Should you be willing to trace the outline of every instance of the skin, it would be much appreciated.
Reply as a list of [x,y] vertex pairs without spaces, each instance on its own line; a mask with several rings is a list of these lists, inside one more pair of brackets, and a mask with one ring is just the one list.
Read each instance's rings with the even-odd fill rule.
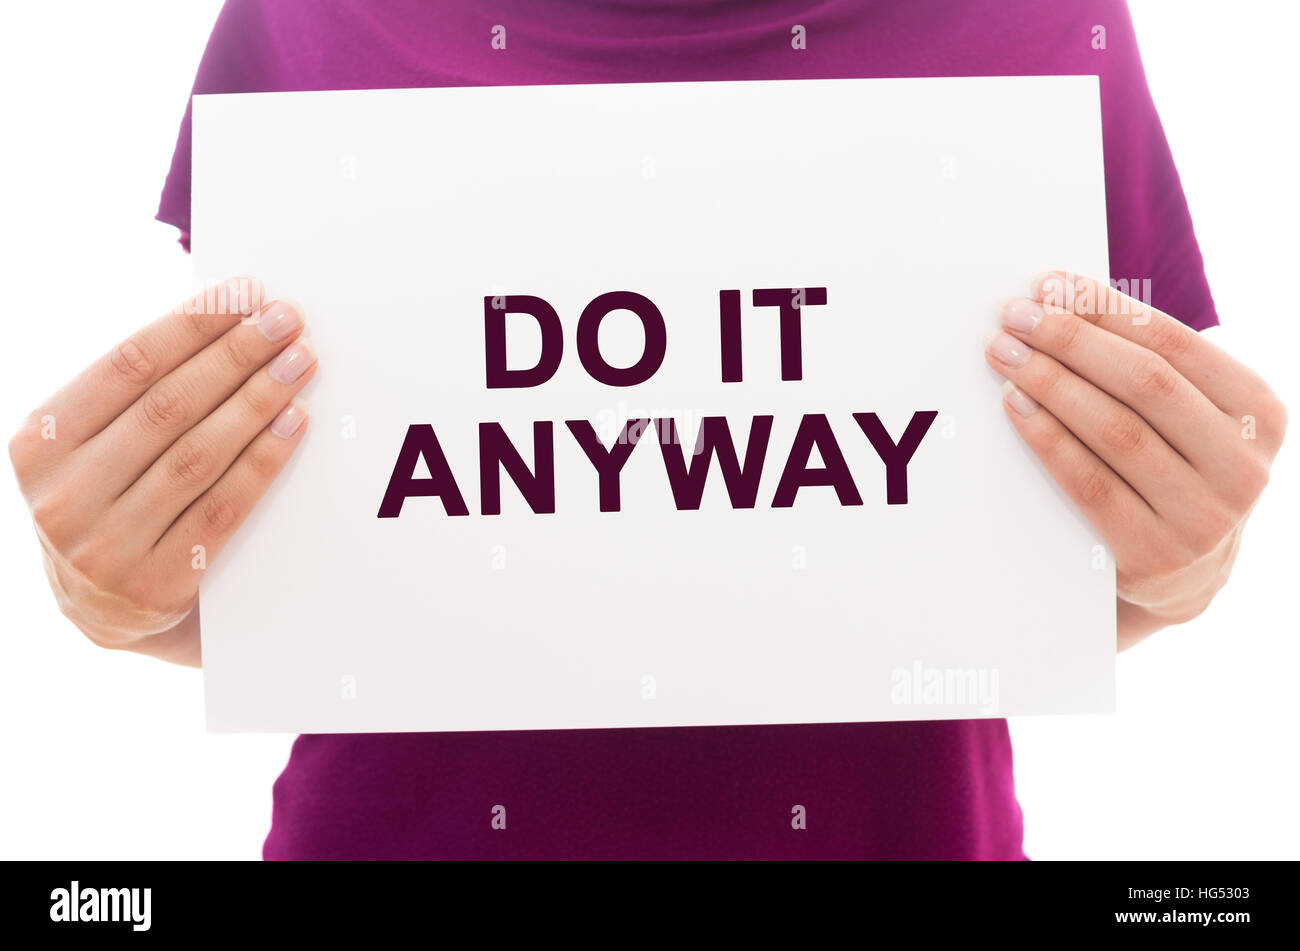
[[1009,380],[1003,391],[1005,413],[1053,477],[1103,536],[1114,557],[1117,575],[1118,649],[1122,650],[1166,626],[1186,622],[1202,613],[1230,575],[1246,520],[1264,488],[1287,426],[1286,408],[1258,375],[1176,319],[1112,289],[1108,283],[1056,271],[1035,280],[1030,297],[1007,301],[1002,314],[1003,331],[986,340],[986,363]]
[[[196,545],[210,564],[256,504],[304,437],[305,406],[294,396],[317,370],[309,348],[295,364],[306,368],[289,384],[271,377],[277,359],[301,341],[301,312],[286,302],[267,301],[257,281],[240,279],[209,289],[112,349],[33,412],[10,441],[9,450],[21,490],[30,505],[48,576],[61,610],[95,645],[200,666],[198,594],[203,565],[196,564]],[[1201,613],[1228,578],[1246,519],[1260,496],[1286,429],[1286,409],[1259,376],[1171,317],[1089,279],[1054,271],[1035,282],[1030,297],[1006,302],[1002,330],[986,344],[986,362],[1010,381],[1002,394],[1007,416],[1050,473],[1105,538],[1117,565],[1118,649]],[[273,340],[259,328],[267,315],[279,315]],[[300,424],[287,437],[283,432],[283,413]]]
[[[301,313],[290,303],[266,301],[258,281],[238,279],[204,292],[145,327],[103,356],[33,412],[10,441],[9,450],[21,489],[30,506],[49,581],[63,613],[97,646],[136,652],[187,665],[200,666],[198,592],[203,570],[195,559],[212,562],[302,441],[306,407],[293,397],[316,371],[314,357],[301,343]],[[288,385],[270,376],[274,358],[296,346],[302,373]],[[286,439],[269,427],[292,402],[298,426]],[[262,316],[276,316],[281,339],[273,342],[259,328]]]

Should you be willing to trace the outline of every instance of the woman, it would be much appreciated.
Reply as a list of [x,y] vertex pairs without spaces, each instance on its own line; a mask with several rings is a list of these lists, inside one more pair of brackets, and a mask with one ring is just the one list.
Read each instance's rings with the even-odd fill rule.
[[[983,358],[1008,380],[1002,396],[1008,418],[1106,539],[1117,561],[1119,648],[1200,613],[1223,584],[1287,423],[1284,410],[1262,380],[1193,332],[1218,321],[1175,170],[1147,90],[1127,12],[1121,2],[748,2],[744,0],[567,0],[444,5],[394,0],[377,13],[358,0],[321,5],[285,0],[229,0],[214,30],[194,85],[197,93],[401,86],[1080,73],[1100,75],[1111,264],[1118,277],[1150,282],[1150,301],[1134,301],[1096,283],[1052,274],[1001,310]],[[1005,721],[973,721],[630,730],[302,736],[276,786],[267,858],[553,857],[1024,858]],[[239,281],[143,328],[36,409],[11,442],[11,457],[32,510],[60,607],[94,643],[198,665],[198,576],[190,564],[195,543],[214,559],[305,434],[306,406],[294,396],[317,370],[301,311],[287,301],[265,301],[256,281]],[[189,119],[186,115],[158,214],[189,238]],[[1048,116],[1025,116],[1024,148],[1069,148],[1069,134]],[[1048,209],[1026,228],[1070,228],[1067,205]],[[791,804],[807,808],[807,829],[792,829]],[[497,805],[508,809],[508,829],[493,828]],[[60,438],[41,438],[53,420]]]

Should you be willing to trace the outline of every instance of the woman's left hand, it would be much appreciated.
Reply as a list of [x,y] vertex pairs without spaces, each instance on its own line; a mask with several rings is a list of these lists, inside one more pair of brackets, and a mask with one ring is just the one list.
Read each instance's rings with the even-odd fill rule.
[[1103,535],[1114,555],[1117,574],[1119,650],[1165,626],[1186,621],[1200,614],[1225,582],[1234,561],[1244,523],[1265,486],[1288,422],[1284,406],[1259,376],[1181,322],[1098,281],[1056,271],[1035,280],[1031,297],[1008,300],[1001,315],[1002,329],[986,341],[987,364],[1007,378],[1003,393],[1007,415],[1059,484]]

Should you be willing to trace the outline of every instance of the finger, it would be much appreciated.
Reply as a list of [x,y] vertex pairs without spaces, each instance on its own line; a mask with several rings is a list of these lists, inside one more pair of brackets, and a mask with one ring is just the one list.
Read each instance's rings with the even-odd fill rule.
[[1121,403],[1135,410],[1181,455],[1200,471],[1217,470],[1222,461],[1222,453],[1216,450],[1219,441],[1207,437],[1219,432],[1225,437],[1236,431],[1237,424],[1159,355],[1119,335],[1108,332],[1064,309],[1016,297],[1005,304],[1001,317],[1002,328],[1040,352],[1050,356]]
[[114,501],[134,483],[169,446],[219,406],[247,380],[281,353],[296,353],[299,361],[293,368],[302,368],[301,358],[308,352],[297,352],[290,343],[300,334],[305,323],[300,309],[290,301],[274,301],[262,309],[253,320],[236,325],[162,379],[158,380],[116,419],[80,449],[98,475],[99,493]]
[[306,432],[307,409],[304,400],[296,399],[276,417],[274,422],[249,444],[220,478],[188,507],[157,543],[150,556],[151,561],[160,566],[190,564],[201,555],[206,564],[220,552],[282,469]]
[[71,451],[101,431],[156,382],[262,306],[263,292],[261,282],[246,276],[208,287],[115,346],[44,403],[32,417],[52,420],[56,436],[48,441],[51,455]]
[[1046,354],[1033,352],[1025,343],[1003,332],[994,332],[986,343],[986,361],[991,367],[1015,383],[1018,389],[1040,404],[1130,486],[1155,511],[1162,514],[1176,511],[1185,494],[1203,485],[1203,480],[1141,417]]
[[240,389],[162,453],[147,470],[114,504],[111,517],[131,526],[145,548],[151,548],[183,511],[220,478],[250,442],[274,420],[315,373],[316,359],[309,341],[300,338],[266,367],[254,374]]
[[[1069,430],[1060,420],[1017,387],[1008,379],[1003,386],[1004,409],[1012,423],[1066,494],[1101,533],[1113,551],[1127,544],[1126,539],[1147,536],[1156,529],[1156,518],[1149,507],[1133,488]],[[1122,560],[1117,550],[1116,558]]]
[[1141,301],[1124,294],[1104,282],[1061,271],[1051,271],[1032,282],[1031,297],[1035,300],[1066,309],[1088,320],[1101,329],[1127,339],[1160,356],[1224,412],[1236,419],[1257,409],[1261,392],[1271,392],[1255,373],[1198,333],[1174,318]]

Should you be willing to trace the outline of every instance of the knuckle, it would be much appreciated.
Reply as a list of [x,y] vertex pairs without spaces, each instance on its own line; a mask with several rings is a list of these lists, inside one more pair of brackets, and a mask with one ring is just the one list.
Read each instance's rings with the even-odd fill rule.
[[1279,449],[1284,439],[1288,424],[1288,414],[1284,404],[1266,383],[1260,381],[1257,392],[1253,398],[1248,400],[1249,404],[1260,407],[1258,412],[1253,414],[1259,421],[1259,430],[1265,444],[1275,451]]
[[1243,507],[1249,507],[1258,499],[1268,485],[1270,478],[1270,466],[1267,461],[1254,454],[1246,454],[1232,465],[1232,479],[1234,502]]
[[82,544],[77,546],[65,556],[67,562],[77,573],[87,577],[97,574],[97,570],[101,562],[101,555],[97,547],[91,544]]
[[1102,423],[1099,435],[1104,445],[1113,451],[1125,454],[1133,454],[1140,450],[1146,442],[1144,424],[1136,415],[1128,412],[1116,412],[1108,416]]
[[28,419],[19,430],[12,435],[8,442],[8,453],[11,464],[16,474],[21,478],[31,467],[40,444],[40,437],[33,424],[33,420]]
[[140,410],[144,421],[149,427],[168,428],[183,418],[185,414],[184,402],[176,386],[155,385],[141,397]]
[[1098,317],[1111,312],[1115,301],[1115,291],[1108,281],[1102,281],[1089,277],[1081,277],[1076,280],[1076,313],[1091,324],[1095,323]]
[[262,364],[254,349],[242,334],[232,331],[225,334],[222,340],[222,348],[228,362],[237,370],[246,374],[251,372]]
[[1083,322],[1075,317],[1067,315],[1060,319],[1057,327],[1055,345],[1059,352],[1067,354],[1077,349],[1080,335],[1084,326]]
[[154,364],[141,347],[135,338],[128,338],[109,353],[109,366],[112,373],[119,381],[129,385],[140,385],[151,379],[154,371]]
[[1073,438],[1071,434],[1062,425],[1054,425],[1040,436],[1040,454],[1046,459],[1063,459]]
[[1099,314],[1115,314],[1124,312],[1125,304],[1125,295],[1115,286],[1109,282],[1093,281],[1098,295],[1099,304],[1097,309]]
[[1095,289],[1087,278],[1071,273],[1067,275],[1070,285],[1070,308],[1075,315],[1082,316],[1090,316],[1096,309]]
[[1258,498],[1267,487],[1270,481],[1271,475],[1271,469],[1269,465],[1261,460],[1256,460],[1255,464],[1252,468],[1250,478],[1254,496]]
[[241,389],[241,397],[246,408],[253,417],[260,420],[267,418],[279,407],[273,404],[272,396],[266,388],[251,383]]
[[209,340],[214,334],[214,324],[219,318],[213,316],[204,305],[204,301],[201,297],[199,300],[186,305],[181,312],[177,315],[184,334],[191,344],[201,344]]
[[1277,396],[1272,396],[1271,400],[1272,412],[1272,416],[1275,420],[1275,428],[1277,435],[1279,446],[1287,430],[1289,421],[1288,412],[1284,403]]
[[92,535],[78,542],[65,556],[66,563],[78,574],[100,587],[107,587],[114,579],[113,567],[114,563],[113,550],[111,543],[101,535]]
[[268,481],[276,475],[280,468],[280,459],[277,453],[266,447],[254,444],[247,450],[246,461],[248,468],[259,481]]
[[180,322],[187,335],[195,339],[202,339],[206,334],[206,315],[201,307],[192,309],[188,307],[179,314]]
[[1178,378],[1172,366],[1161,356],[1153,356],[1142,363],[1136,368],[1133,379],[1134,389],[1139,396],[1156,399],[1170,398],[1175,392]]
[[167,480],[175,488],[186,489],[206,483],[213,470],[215,460],[210,450],[195,440],[186,440],[176,445],[169,453],[165,466]]
[[10,438],[7,445],[8,455],[12,466],[17,474],[26,468],[27,456],[27,449],[29,441],[23,431],[19,431]]
[[1226,506],[1216,504],[1205,507],[1194,520],[1191,538],[1196,556],[1201,557],[1217,549],[1232,531],[1236,524],[1236,520]]
[[[1038,371],[1038,379],[1036,385],[1037,391],[1047,396],[1059,392],[1063,386],[1067,372],[1061,364],[1053,360],[1044,360]],[[1038,400],[1041,404],[1044,400]]]
[[60,486],[44,488],[32,501],[31,506],[32,519],[39,531],[52,541],[56,541],[61,534],[61,530],[70,515],[73,496],[68,490]]
[[1113,493],[1112,484],[1107,472],[1102,468],[1094,464],[1086,466],[1079,474],[1076,479],[1075,489],[1076,495],[1083,506],[1091,508],[1102,507],[1108,503]]
[[123,582],[119,595],[129,608],[140,614],[155,614],[160,606],[159,590],[160,586],[156,573],[141,567],[132,572],[131,577]]
[[1274,452],[1278,451],[1284,441],[1288,426],[1288,414],[1284,405],[1278,400],[1274,400],[1270,416],[1273,421],[1271,429],[1272,437],[1271,441]]
[[201,504],[199,512],[200,523],[203,529],[207,533],[220,536],[233,529],[238,519],[238,514],[233,504],[226,497],[215,495],[205,498]]
[[59,504],[51,498],[51,494],[43,493],[34,500],[31,505],[31,514],[34,522],[42,531],[47,531],[57,520],[60,508]]
[[1186,352],[1191,343],[1193,331],[1186,328],[1180,323],[1172,319],[1162,320],[1151,323],[1148,339],[1149,348],[1168,357],[1176,357]]

